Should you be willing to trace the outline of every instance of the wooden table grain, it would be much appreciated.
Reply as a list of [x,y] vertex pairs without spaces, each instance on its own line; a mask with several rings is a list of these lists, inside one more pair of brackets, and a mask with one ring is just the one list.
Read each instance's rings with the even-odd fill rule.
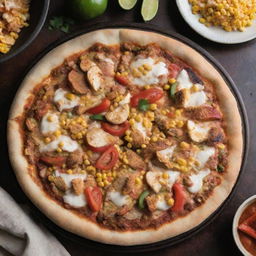
[[[146,254],[153,256],[182,255],[222,256],[230,255],[235,256],[240,254],[232,238],[232,220],[237,207],[248,197],[256,193],[256,174],[255,170],[256,162],[256,145],[255,141],[256,127],[255,123],[256,113],[256,40],[245,43],[236,45],[221,45],[207,40],[195,33],[183,20],[178,11],[174,0],[160,0],[159,10],[156,17],[147,24],[154,24],[164,31],[169,32],[173,31],[189,38],[204,48],[220,62],[234,80],[242,96],[248,113],[250,132],[249,155],[243,176],[232,199],[226,206],[220,215],[209,225],[197,234],[181,243],[165,249],[148,253]],[[65,10],[64,0],[52,0],[47,21],[39,35],[36,39],[24,52],[0,66],[0,133],[1,137],[0,150],[1,155],[0,160],[0,185],[10,193],[18,203],[27,203],[28,200],[20,188],[16,180],[9,162],[8,158],[6,138],[6,124],[11,103],[18,88],[20,79],[22,79],[26,69],[39,54],[48,46],[57,40],[66,36],[61,32],[47,30],[49,18],[55,15],[68,15],[68,10]],[[109,0],[109,4],[107,10],[104,15],[92,20],[78,23],[72,27],[72,32],[81,29],[100,23],[109,24],[121,22],[131,23],[132,22],[143,23],[140,14],[140,3],[131,11],[122,11],[115,0]],[[54,232],[56,236],[69,252],[72,256],[89,255],[95,256],[106,255],[106,252],[95,249],[91,249],[68,239]]]

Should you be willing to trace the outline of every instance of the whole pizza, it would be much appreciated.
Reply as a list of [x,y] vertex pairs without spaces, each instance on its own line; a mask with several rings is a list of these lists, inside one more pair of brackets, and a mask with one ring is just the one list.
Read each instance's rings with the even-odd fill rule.
[[18,180],[25,192],[38,207],[53,221],[67,230],[90,239],[105,243],[123,245],[145,244],[163,240],[188,231],[202,222],[222,204],[232,190],[238,176],[241,164],[243,149],[242,125],[237,103],[228,86],[215,68],[201,55],[193,49],[181,42],[156,33],[125,29],[105,29],[89,33],[71,40],[55,48],[42,58],[26,76],[16,96],[10,114],[8,126],[8,141],[10,158]]

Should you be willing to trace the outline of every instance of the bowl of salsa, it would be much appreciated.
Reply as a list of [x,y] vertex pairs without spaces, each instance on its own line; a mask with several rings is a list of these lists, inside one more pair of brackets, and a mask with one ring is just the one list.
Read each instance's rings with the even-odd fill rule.
[[240,251],[245,255],[256,256],[256,195],[253,195],[243,202],[239,208],[238,209],[234,217],[233,224],[233,236],[236,243]]

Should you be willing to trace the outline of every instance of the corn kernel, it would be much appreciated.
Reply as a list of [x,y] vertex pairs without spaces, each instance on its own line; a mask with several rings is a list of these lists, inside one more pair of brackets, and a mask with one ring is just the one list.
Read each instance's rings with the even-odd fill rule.
[[165,86],[164,84],[164,88],[165,90],[169,90],[170,89],[170,85],[166,84]]
[[157,105],[155,104],[150,104],[150,109],[152,110],[156,110],[157,109]]
[[129,121],[130,125],[134,125],[135,124],[135,120],[134,119],[130,119]]
[[182,114],[182,110],[181,109],[177,109],[175,112],[175,116],[180,117]]
[[178,164],[182,166],[186,166],[187,165],[187,161],[183,158],[178,158],[177,161]]
[[146,89],[150,89],[150,85],[147,85],[143,87]]
[[137,122],[141,122],[142,119],[141,116],[137,115],[135,118],[135,119]]
[[101,187],[104,187],[104,182],[100,182],[97,184]]
[[190,146],[186,141],[185,143],[184,141],[180,143],[180,147],[183,149],[189,149],[190,147]]
[[60,130],[56,130],[54,133],[55,136],[58,137],[61,135],[61,131]]
[[148,64],[143,64],[144,69],[148,70],[146,71],[151,71],[152,70],[152,66]]
[[51,142],[51,138],[47,137],[44,139],[44,142],[48,144],[49,143]]
[[62,149],[61,148],[57,148],[56,150],[58,153],[62,152]]
[[168,179],[169,178],[169,174],[166,172],[165,171],[162,175],[162,176],[164,179]]
[[139,155],[141,153],[141,149],[137,149],[136,151]]
[[72,169],[68,169],[66,172],[66,173],[71,174],[73,174],[73,170]]
[[157,142],[158,140],[159,139],[155,136],[154,136],[150,139],[154,142]]
[[175,199],[172,198],[168,199],[167,203],[169,206],[173,206],[174,204],[174,200]]
[[128,148],[132,148],[132,144],[130,143],[128,143],[127,146]]
[[85,160],[84,161],[85,166],[86,165],[90,165],[90,161],[87,159]]
[[65,98],[66,96],[66,99],[70,100],[74,100],[75,99],[75,95],[71,93],[66,93]]
[[125,133],[125,135],[129,136],[131,134],[131,130],[127,130]]
[[102,173],[96,173],[96,177],[101,178],[102,178]]
[[194,83],[192,87],[191,86],[191,91],[194,92],[198,92],[199,90],[198,85],[197,87]]
[[177,127],[182,128],[184,125],[184,121],[180,120],[176,122]]
[[106,186],[110,185],[109,181],[105,180],[104,182],[104,186]]
[[225,149],[225,145],[221,143],[220,143],[216,145],[218,146],[217,147],[220,149]]
[[142,183],[141,179],[137,177],[135,180],[136,185],[141,185]]
[[51,174],[50,176],[49,174],[48,179],[50,182],[54,180],[54,178]]
[[142,144],[141,147],[142,148],[146,148],[147,147],[146,144]]

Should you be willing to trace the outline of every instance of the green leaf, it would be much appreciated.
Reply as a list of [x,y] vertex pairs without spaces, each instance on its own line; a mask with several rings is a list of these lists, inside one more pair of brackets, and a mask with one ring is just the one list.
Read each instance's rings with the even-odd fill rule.
[[220,173],[224,172],[224,168],[225,169],[221,164],[218,164],[217,167],[217,171]]
[[69,26],[74,24],[74,21],[70,18],[65,17],[61,16],[54,16],[49,22],[48,30],[59,30],[65,33],[68,33],[70,28],[71,27]]
[[91,121],[92,120],[105,121],[105,116],[104,116],[100,114],[97,114],[90,116]]
[[174,83],[173,83],[171,87],[169,92],[171,97],[174,97],[176,92],[177,84],[177,82],[176,82]]
[[139,110],[143,111],[147,111],[149,107],[149,103],[147,99],[140,99],[139,102],[138,106]]

